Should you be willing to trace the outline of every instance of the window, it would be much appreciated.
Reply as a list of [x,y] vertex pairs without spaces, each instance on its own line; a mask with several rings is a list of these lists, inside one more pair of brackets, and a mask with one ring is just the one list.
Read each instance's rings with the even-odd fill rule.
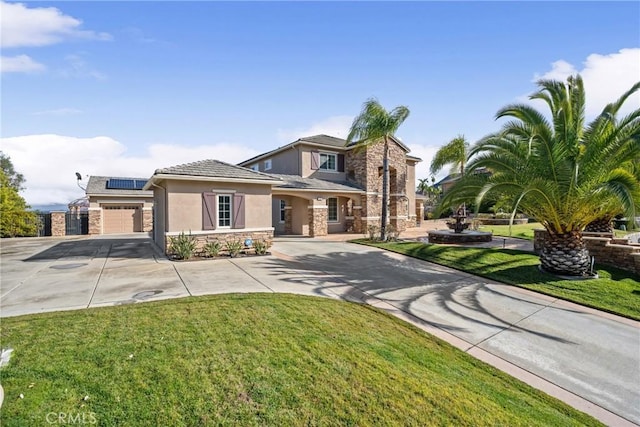
[[251,166],[250,165],[250,169],[254,171],[259,171],[259,164],[255,164]]
[[264,170],[270,170],[272,167],[272,160],[270,159],[268,159],[264,161]]
[[231,227],[231,214],[232,210],[231,201],[231,195],[218,195],[217,201],[218,223],[218,227]]
[[328,211],[328,221],[331,222],[337,222],[338,220],[338,199],[336,198],[329,198],[327,199]]
[[336,171],[336,165],[337,163],[336,158],[336,154],[320,153],[319,158],[320,162],[319,169],[321,170]]
[[286,204],[285,200],[280,200],[280,222],[283,223],[285,222],[285,210]]

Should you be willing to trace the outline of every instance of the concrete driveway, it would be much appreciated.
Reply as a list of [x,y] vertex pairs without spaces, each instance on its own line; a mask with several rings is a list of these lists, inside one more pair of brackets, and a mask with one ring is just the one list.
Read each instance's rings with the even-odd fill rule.
[[371,304],[386,310],[451,343],[461,349],[549,393],[611,425],[640,425],[640,323],[483,279],[447,268],[372,248],[341,242],[301,238],[278,238],[272,250],[272,256],[174,263],[161,256],[144,235],[2,240],[1,253],[1,315],[5,317],[31,313],[133,303],[151,300],[230,292],[285,292],[338,298]]

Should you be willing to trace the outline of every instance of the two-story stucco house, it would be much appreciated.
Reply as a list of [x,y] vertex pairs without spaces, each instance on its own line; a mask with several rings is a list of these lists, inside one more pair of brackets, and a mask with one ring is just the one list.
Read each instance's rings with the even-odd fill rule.
[[[272,190],[273,204],[273,225],[277,233],[316,236],[337,232],[366,232],[369,225],[380,225],[382,193],[382,174],[383,144],[379,143],[366,148],[347,146],[345,140],[325,135],[318,135],[299,139],[291,143],[242,162],[238,165],[260,172],[268,173],[281,179],[283,183],[274,186]],[[389,149],[390,180],[389,185],[389,206],[390,224],[400,231],[416,225],[415,166],[421,159],[408,155],[409,150],[402,142],[392,138]]]
[[[184,232],[197,236],[200,246],[211,240],[271,239],[275,233],[308,236],[321,236],[329,233],[350,232],[365,233],[370,225],[380,226],[382,191],[382,169],[383,143],[359,149],[346,146],[346,140],[323,135],[298,139],[289,144],[234,165],[214,160],[206,160],[157,170],[143,189],[154,191],[154,241],[166,251],[172,237]],[[390,180],[389,185],[389,217],[391,225],[400,231],[416,225],[415,164],[421,159],[407,155],[410,149],[394,138],[389,147]]]

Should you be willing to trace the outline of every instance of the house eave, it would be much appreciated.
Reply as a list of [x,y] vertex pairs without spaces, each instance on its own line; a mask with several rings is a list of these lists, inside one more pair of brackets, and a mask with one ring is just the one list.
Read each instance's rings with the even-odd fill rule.
[[167,174],[158,174],[151,177],[143,188],[143,190],[148,190],[152,189],[152,186],[163,180],[173,180],[194,181],[219,182],[245,184],[273,185],[282,183],[282,181],[274,179],[270,180],[239,178],[215,177],[207,176],[189,175]]

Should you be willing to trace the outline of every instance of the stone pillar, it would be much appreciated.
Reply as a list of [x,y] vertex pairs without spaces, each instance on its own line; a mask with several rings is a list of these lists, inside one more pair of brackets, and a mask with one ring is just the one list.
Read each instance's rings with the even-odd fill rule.
[[422,223],[424,219],[424,202],[421,200],[416,200],[416,213],[415,211],[416,217],[416,225],[417,227],[421,226]]
[[362,206],[353,206],[353,232],[356,233],[363,233],[362,216]]
[[328,206],[326,205],[326,201],[322,200],[322,201],[313,200],[309,207],[309,235],[312,237],[323,236],[328,234],[328,227],[327,223],[328,211]]
[[145,232],[151,232],[153,229],[153,208],[149,207],[143,207],[142,210],[142,216],[143,214],[142,223],[143,221],[142,227],[142,231]]
[[66,236],[66,227],[65,220],[66,212],[58,211],[54,212],[51,212],[51,236]]
[[89,208],[89,235],[100,235],[102,231],[102,208]]
[[284,234],[293,234],[292,221],[293,216],[292,213],[292,206],[286,206],[284,207],[285,213],[284,230]]

